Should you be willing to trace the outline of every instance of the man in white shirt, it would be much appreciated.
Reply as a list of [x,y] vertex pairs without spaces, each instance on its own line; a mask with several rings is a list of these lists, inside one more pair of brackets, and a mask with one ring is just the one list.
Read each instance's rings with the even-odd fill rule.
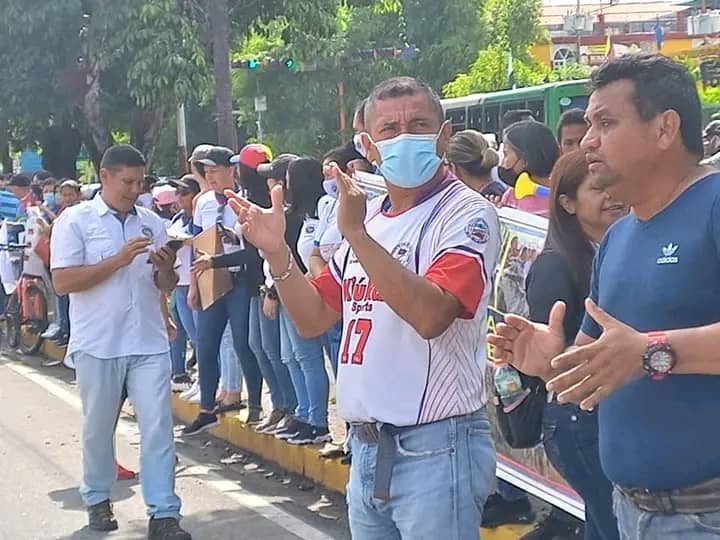
[[53,283],[58,294],[70,294],[70,317],[73,330],[68,350],[74,361],[83,407],[83,478],[80,491],[89,513],[89,528],[107,532],[118,527],[109,501],[111,488],[116,475],[113,436],[118,406],[125,389],[137,412],[141,444],[141,484],[150,519],[148,538],[152,540],[190,540],[192,536],[179,527],[180,501],[175,492],[175,455],[170,397],[170,364],[168,336],[160,308],[160,292],[171,292],[177,282],[174,253],[166,247],[167,236],[161,219],[149,210],[137,206],[136,201],[143,189],[145,160],[138,150],[127,144],[108,148],[102,159],[100,173],[102,191],[92,200],[67,209],[55,223],[51,248]]
[[272,210],[264,210],[236,196],[229,203],[237,211],[244,236],[266,254],[281,300],[304,337],[321,335],[342,317],[344,327],[337,382],[338,415],[351,423],[352,462],[348,492],[350,526],[353,540],[420,539],[452,538],[462,540],[478,537],[483,503],[489,494],[495,475],[495,456],[485,406],[487,392],[484,387],[486,311],[500,245],[499,221],[493,205],[456,179],[441,163],[452,131],[445,120],[439,98],[431,88],[414,79],[408,77],[387,80],[376,87],[364,108],[366,130],[361,139],[366,154],[386,180],[388,196],[375,198],[367,209],[365,194],[355,181],[331,164],[326,172],[339,183],[338,226],[345,240],[325,270],[311,281],[300,272],[283,238],[285,223],[280,190],[272,190]]

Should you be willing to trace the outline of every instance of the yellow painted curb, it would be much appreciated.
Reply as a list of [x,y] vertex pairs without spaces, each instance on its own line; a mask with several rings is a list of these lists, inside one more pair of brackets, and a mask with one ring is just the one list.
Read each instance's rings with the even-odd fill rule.
[[[348,481],[349,467],[343,464],[337,459],[324,459],[319,455],[320,445],[293,446],[270,435],[259,434],[254,431],[254,427],[245,423],[247,411],[243,411],[237,415],[228,414],[220,416],[220,425],[210,431],[213,435],[262,458],[275,463],[286,470],[301,475],[334,492],[345,493],[345,487]],[[517,540],[532,529],[532,525],[513,525],[499,527],[495,529],[482,529],[481,533],[483,540]],[[172,406],[174,415],[185,423],[193,422],[199,411],[199,406],[179,399],[178,395],[172,394]],[[45,339],[41,351],[46,357],[62,360],[66,350]]]

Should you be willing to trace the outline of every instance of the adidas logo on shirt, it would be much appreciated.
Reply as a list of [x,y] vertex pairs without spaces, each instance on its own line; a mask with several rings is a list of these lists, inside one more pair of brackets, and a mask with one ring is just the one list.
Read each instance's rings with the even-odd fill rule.
[[679,262],[679,258],[675,255],[679,247],[678,245],[674,245],[671,241],[667,246],[662,247],[663,256],[657,259],[657,265],[676,264]]

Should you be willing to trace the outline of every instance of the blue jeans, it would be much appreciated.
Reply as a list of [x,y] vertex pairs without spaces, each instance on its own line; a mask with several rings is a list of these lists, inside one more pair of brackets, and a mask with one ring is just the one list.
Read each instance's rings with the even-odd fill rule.
[[288,368],[297,399],[297,406],[295,414],[298,420],[317,427],[327,427],[327,416],[329,385],[327,373],[325,369],[321,338],[305,339],[299,335],[287,311],[281,305],[279,311],[281,343],[281,357],[283,362]]
[[173,377],[182,375],[186,373],[186,361],[187,343],[188,337],[182,325],[175,305],[172,305],[170,313],[171,317],[177,329],[177,335],[175,339],[170,342],[170,354],[172,366],[172,375]]
[[70,332],[69,305],[69,295],[63,295],[61,296],[56,296],[56,304],[58,325],[64,335],[69,336]]
[[196,327],[197,311],[191,309],[188,305],[187,298],[189,287],[187,286],[177,286],[174,292],[174,303],[180,323],[194,347],[197,343],[197,332]]
[[385,502],[373,497],[377,444],[360,441],[351,427],[350,445],[353,458],[347,490],[350,527],[353,540],[478,540],[483,506],[493,487],[496,469],[496,460],[489,422],[485,410],[480,410],[473,414],[424,425],[395,436],[396,452],[392,473],[389,501]]
[[640,510],[616,489],[613,494],[613,504],[614,512],[617,518],[620,540],[711,540],[720,538],[720,512],[714,512],[699,514],[673,514],[651,513]]
[[337,379],[338,365],[343,328],[343,322],[341,320],[328,330],[325,335],[328,345],[330,361],[335,379]]
[[248,345],[249,313],[250,298],[248,287],[238,282],[232,290],[207,309],[198,311],[197,325],[198,341],[197,352],[201,393],[201,410],[212,411],[215,407],[215,400],[219,379],[218,357],[223,334],[229,320],[234,346],[240,362],[247,386],[250,407],[261,407],[261,397],[262,377],[257,362]]
[[549,460],[566,481],[584,500],[586,513],[585,526],[585,540],[615,540],[619,538],[616,520],[612,508],[612,486],[602,470],[599,456],[597,410],[591,412],[583,411],[574,405],[561,405],[554,402],[545,405],[543,421],[543,445]]
[[84,503],[89,506],[108,500],[116,474],[114,440],[114,432],[119,405],[125,385],[136,412],[140,434],[141,470],[140,479],[143,495],[150,516],[158,518],[179,517],[181,503],[175,492],[175,451],[173,435],[173,422],[170,399],[170,362],[167,354],[148,356],[130,356],[107,359],[99,359],[85,353],[78,352],[73,355],[83,408],[83,476],[80,490]]
[[227,324],[223,333],[220,348],[219,358],[220,362],[220,388],[230,393],[240,393],[242,390],[242,378],[243,376],[240,362],[235,350],[232,332],[231,325]]
[[257,360],[261,373],[269,388],[273,408],[295,411],[297,404],[297,399],[288,368],[281,360],[280,347],[280,328],[279,317],[273,320],[266,317],[262,310],[262,301],[260,296],[252,296],[250,306],[250,322],[249,345]]

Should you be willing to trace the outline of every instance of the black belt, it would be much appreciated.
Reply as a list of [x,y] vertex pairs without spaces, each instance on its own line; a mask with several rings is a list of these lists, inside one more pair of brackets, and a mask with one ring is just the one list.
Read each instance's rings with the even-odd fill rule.
[[378,444],[376,458],[374,488],[374,497],[384,501],[390,501],[390,486],[394,461],[396,453],[395,435],[421,426],[398,427],[390,424],[360,423],[352,425],[354,434],[364,443]]
[[720,511],[720,477],[691,487],[664,491],[656,491],[640,488],[627,488],[616,485],[617,490],[638,508],[646,512],[672,514],[672,513],[687,514],[714,512]]

